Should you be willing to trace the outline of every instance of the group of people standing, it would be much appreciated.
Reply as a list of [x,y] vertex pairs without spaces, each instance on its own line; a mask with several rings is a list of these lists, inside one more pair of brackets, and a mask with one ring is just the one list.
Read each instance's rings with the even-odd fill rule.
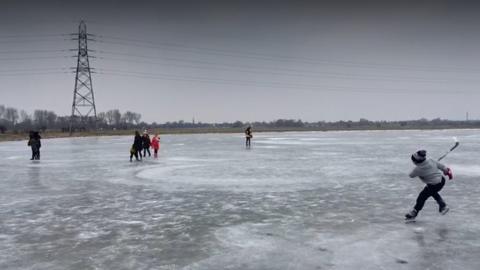
[[134,143],[133,144],[130,151],[130,161],[132,161],[132,159],[135,155],[136,160],[138,161],[142,160],[142,151],[143,153],[143,157],[146,157],[147,152],[149,157],[151,156],[150,148],[154,149],[154,157],[157,158],[158,156],[158,151],[160,147],[160,138],[157,133],[151,140],[147,131],[144,131],[143,135],[141,136],[139,132],[135,131]]
[[[154,158],[158,158],[158,153],[160,146],[160,138],[157,133],[151,140],[147,131],[145,130],[142,136],[137,130],[135,133],[134,142],[130,150],[130,160],[131,162],[134,156],[138,162],[143,158],[147,156],[147,152],[149,157],[151,156],[150,148],[152,148],[154,152]],[[41,137],[38,131],[30,131],[29,135],[28,146],[30,146],[32,150],[32,156],[31,160],[40,160]],[[248,126],[245,131],[246,141],[246,147],[249,148],[251,147],[252,130],[251,126]]]
[[[158,156],[158,151],[160,147],[160,138],[157,133],[151,140],[147,131],[145,130],[142,136],[137,130],[135,133],[134,142],[130,150],[130,162],[132,162],[134,156],[138,162],[139,161],[146,156],[147,152],[149,157],[151,156],[150,148],[154,149],[154,157],[157,158]],[[246,147],[249,148],[251,147],[252,130],[251,126],[248,126],[245,131],[246,141]]]

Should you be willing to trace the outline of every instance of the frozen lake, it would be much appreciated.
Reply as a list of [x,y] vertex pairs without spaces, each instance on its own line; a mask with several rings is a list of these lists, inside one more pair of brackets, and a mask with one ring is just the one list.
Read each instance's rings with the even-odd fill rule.
[[[159,159],[148,158],[142,162],[129,162],[129,150],[134,137],[77,138],[42,140],[42,160],[37,163],[29,161],[30,151],[25,141],[0,143],[0,269],[206,269],[473,269],[480,269],[480,130],[451,130],[443,131],[304,132],[300,133],[255,133],[250,150],[245,150],[243,134],[163,135]],[[424,185],[417,179],[413,181],[406,176],[413,166],[410,160],[411,153],[424,147],[432,157],[438,157],[453,145],[452,135],[457,137],[462,144],[443,161],[454,171],[455,180],[448,181],[441,193],[452,210],[445,216],[439,216],[436,203],[430,198],[415,224],[404,224],[403,215],[412,208],[417,195]]]

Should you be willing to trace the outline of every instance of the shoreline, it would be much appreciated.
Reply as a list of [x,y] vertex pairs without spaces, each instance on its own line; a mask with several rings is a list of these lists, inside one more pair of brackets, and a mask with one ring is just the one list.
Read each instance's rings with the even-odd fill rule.
[[[427,131],[434,130],[478,130],[478,128],[464,127],[435,127],[431,128],[380,128],[376,129],[372,128],[356,128],[334,129],[304,128],[267,128],[263,129],[261,128],[253,130],[255,133],[276,132],[324,132],[347,131],[388,131],[411,130]],[[135,129],[130,130],[118,130],[81,132],[77,132],[70,135],[69,133],[57,131],[51,131],[41,132],[42,139],[68,138],[97,137],[120,136],[133,136]],[[184,129],[152,129],[150,135],[154,134],[165,135],[199,134],[233,134],[238,133],[243,134],[243,129],[232,128],[218,129],[206,129],[198,128],[190,129],[186,128]],[[14,133],[0,134],[0,142],[19,141],[28,140],[28,132],[23,133]]]

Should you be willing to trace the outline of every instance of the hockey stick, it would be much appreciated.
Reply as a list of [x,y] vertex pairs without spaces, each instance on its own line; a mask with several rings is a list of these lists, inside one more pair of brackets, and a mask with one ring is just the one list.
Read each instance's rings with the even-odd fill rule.
[[444,158],[451,152],[459,146],[459,143],[456,137],[453,137],[453,138],[455,142],[454,146],[442,156],[439,159],[438,157],[438,161],[442,160]]

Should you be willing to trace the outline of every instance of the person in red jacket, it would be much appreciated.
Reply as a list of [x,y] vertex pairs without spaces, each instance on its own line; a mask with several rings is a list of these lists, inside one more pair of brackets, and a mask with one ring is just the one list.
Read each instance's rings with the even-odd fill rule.
[[158,156],[158,152],[160,145],[160,136],[159,138],[158,134],[154,134],[156,135],[152,138],[151,143],[151,147],[153,148],[154,152],[154,157],[157,158]]

